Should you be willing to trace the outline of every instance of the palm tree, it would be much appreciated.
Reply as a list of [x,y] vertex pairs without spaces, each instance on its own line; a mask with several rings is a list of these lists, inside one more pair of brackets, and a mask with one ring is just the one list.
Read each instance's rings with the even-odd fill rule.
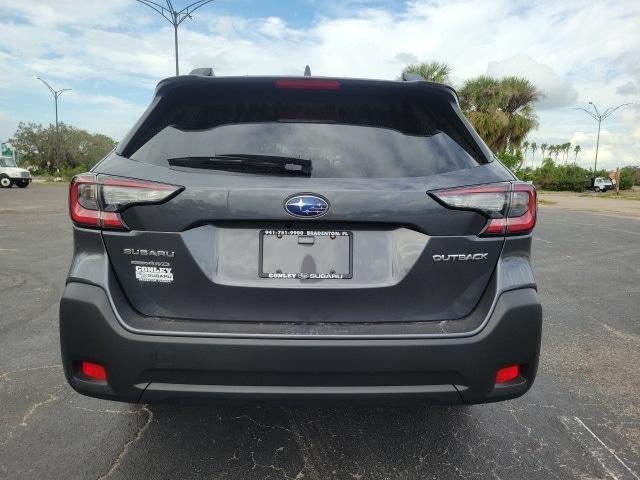
[[531,151],[532,151],[531,166],[532,170],[534,168],[534,164],[535,154],[538,147],[536,142],[532,142],[530,146]]
[[542,154],[542,160],[544,160],[545,156],[545,152],[547,151],[548,147],[549,146],[545,143],[542,143],[540,147]]
[[500,81],[501,87],[504,96],[505,106],[502,110],[508,115],[509,121],[506,143],[519,147],[526,136],[530,131],[538,126],[537,117],[534,112],[533,103],[541,98],[542,95],[529,80],[517,77],[506,77]]
[[438,83],[447,83],[449,80],[449,75],[451,72],[451,68],[447,63],[443,62],[432,61],[409,65],[403,69],[403,73],[414,73],[422,76],[426,80]]
[[523,153],[521,163],[521,167],[523,167],[525,163],[526,158],[526,154],[529,149],[529,147],[530,145],[528,141],[524,141],[522,145],[522,149]]
[[579,153],[581,150],[581,146],[579,145],[575,145],[574,150],[575,155],[574,158],[574,166],[577,162],[577,157]]
[[474,79],[468,80],[459,91],[459,95],[461,108],[476,130],[494,153],[504,148],[504,133],[508,128],[508,119],[501,107],[501,94],[498,80],[485,76],[481,76]]
[[568,159],[569,152],[571,148],[571,144],[572,143],[568,142],[564,144],[564,154],[565,164],[567,163]]
[[526,79],[515,77],[507,77],[500,80],[485,76],[481,76],[467,81],[459,92],[461,108],[479,134],[494,152],[502,151],[510,147],[518,149],[529,132],[538,126],[537,118],[533,110],[533,103],[541,97],[541,93]]

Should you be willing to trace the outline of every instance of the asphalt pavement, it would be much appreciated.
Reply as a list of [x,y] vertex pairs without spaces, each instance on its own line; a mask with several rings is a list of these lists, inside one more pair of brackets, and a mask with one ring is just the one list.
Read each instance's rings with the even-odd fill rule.
[[272,404],[233,406],[203,404],[129,405],[81,397],[67,385],[60,365],[57,310],[72,252],[71,227],[66,210],[66,188],[61,185],[33,185],[26,189],[0,189],[0,478],[39,479],[163,478],[250,479],[466,479],[470,478],[523,479],[640,479],[640,220],[542,208],[534,240],[534,264],[544,311],[543,343],[538,378],[530,393],[510,402],[465,407],[346,405],[298,406]]

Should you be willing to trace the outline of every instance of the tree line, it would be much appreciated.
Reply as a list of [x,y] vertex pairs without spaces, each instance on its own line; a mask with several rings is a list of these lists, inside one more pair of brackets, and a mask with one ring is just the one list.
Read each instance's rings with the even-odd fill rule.
[[[59,123],[58,136],[54,125],[45,126],[31,122],[27,123],[20,122],[10,142],[18,152],[18,157],[20,165],[28,167],[36,174],[53,174],[57,173],[68,176],[88,170],[111,151],[116,146],[116,142],[106,135],[92,133],[63,123]],[[58,152],[58,166],[54,165],[56,148]]]
[[[562,154],[564,162],[566,165],[571,152],[574,154],[573,163],[577,163],[577,158],[582,148],[579,144],[574,146],[569,142],[556,145],[549,145],[545,143],[540,144],[539,148],[542,155],[542,160],[544,160],[547,151],[550,157],[554,156],[557,163],[558,161],[558,156]],[[532,161],[533,163],[538,146],[536,142],[530,142],[526,141],[522,143],[523,161],[524,162],[527,152],[531,151],[532,157]]]
[[[539,188],[544,190],[581,192],[585,190],[592,177],[599,177],[610,178],[607,170],[603,169],[593,172],[574,163],[558,163],[549,157],[544,158],[540,166],[536,168],[522,165],[521,156],[513,152],[499,152],[498,157],[502,163],[513,171],[521,181],[531,181]],[[640,167],[627,166],[620,169],[620,177],[619,186],[621,190],[631,189],[635,185],[640,185]]]

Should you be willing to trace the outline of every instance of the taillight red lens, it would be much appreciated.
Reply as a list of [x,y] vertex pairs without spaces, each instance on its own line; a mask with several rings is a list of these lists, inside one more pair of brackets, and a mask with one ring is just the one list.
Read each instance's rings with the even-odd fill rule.
[[107,374],[105,369],[102,365],[95,363],[86,361],[82,361],[81,366],[82,374],[88,378],[93,380],[102,381],[107,381]]
[[97,187],[95,174],[82,174],[75,177],[71,180],[69,194],[69,200],[70,216],[73,222],[79,225],[94,227],[100,227],[100,214],[97,196]]
[[151,204],[160,203],[167,200],[181,190],[182,187],[160,183],[102,175],[82,174],[73,178],[70,185],[70,195],[69,202],[71,219],[79,226],[126,230],[127,228],[119,213],[132,205]]
[[442,190],[431,192],[432,196],[449,208],[455,209],[476,211],[486,216],[489,220],[481,235],[526,234],[533,230],[536,222],[536,195],[535,188],[531,184],[519,182],[505,182],[501,183]]
[[495,383],[498,384],[510,382],[518,377],[520,373],[519,365],[511,365],[506,367],[499,369],[496,374]]
[[510,209],[507,220],[507,233],[516,234],[528,233],[533,230],[537,219],[537,212],[536,191],[533,185],[525,183],[514,183],[512,192]]
[[341,86],[339,80],[306,78],[301,78],[299,79],[280,79],[276,80],[275,85],[276,88],[285,89],[320,90],[340,90]]

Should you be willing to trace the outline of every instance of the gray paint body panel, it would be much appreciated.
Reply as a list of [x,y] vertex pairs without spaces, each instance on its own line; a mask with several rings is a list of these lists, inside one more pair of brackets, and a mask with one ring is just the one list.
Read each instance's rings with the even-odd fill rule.
[[282,318],[272,322],[205,321],[197,319],[183,320],[144,315],[132,308],[109,262],[100,232],[75,228],[74,233],[77,254],[70,271],[68,281],[92,284],[103,288],[107,294],[118,319],[123,327],[133,332],[158,335],[199,336],[253,338],[406,338],[454,337],[474,335],[484,327],[496,300],[502,292],[517,289],[535,287],[528,254],[532,236],[510,238],[506,240],[495,272],[480,300],[471,313],[463,318],[451,320],[413,322],[409,323],[393,321],[394,317],[375,323],[364,322],[360,323],[327,322],[309,323],[294,323]]
[[[504,238],[481,238],[477,236],[487,222],[483,216],[475,212],[446,209],[428,195],[427,191],[461,185],[491,183],[510,179],[498,162],[487,163],[472,169],[418,178],[356,179],[290,178],[220,174],[209,171],[182,171],[134,161],[112,154],[95,169],[99,173],[170,183],[184,187],[184,191],[166,203],[128,208],[122,215],[132,232],[104,232],[103,236],[115,274],[134,308],[146,316],[206,321],[247,322],[416,322],[458,319],[468,315],[478,302],[493,272],[503,244]],[[315,281],[268,279],[258,276],[259,234],[261,229],[308,229],[353,231],[353,279]],[[328,213],[317,219],[296,219],[287,214],[282,205],[287,197],[301,192],[321,195],[331,203]],[[173,283],[137,282],[131,261],[167,260],[173,272]],[[487,261],[433,262],[433,255],[487,253]],[[122,254],[126,248],[176,252],[173,259],[144,258]]]

